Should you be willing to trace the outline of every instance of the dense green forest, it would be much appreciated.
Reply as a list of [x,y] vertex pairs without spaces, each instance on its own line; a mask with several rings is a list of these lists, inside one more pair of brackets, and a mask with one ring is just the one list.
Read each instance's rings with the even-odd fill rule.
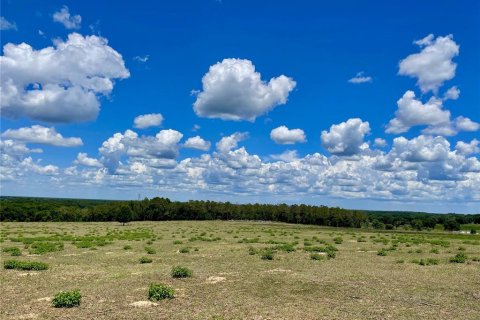
[[418,212],[372,211],[341,209],[337,207],[303,205],[271,204],[233,204],[228,202],[198,201],[179,202],[163,198],[146,199],[139,201],[123,201],[101,200],[41,198],[23,197],[0,197],[0,221],[113,221],[128,222],[134,220],[138,221],[189,220],[258,220],[340,227],[372,227],[378,229],[395,229],[400,227],[418,230],[432,229],[439,224],[443,225],[446,230],[459,230],[461,224],[480,223],[480,214],[469,215],[461,214],[438,214]]

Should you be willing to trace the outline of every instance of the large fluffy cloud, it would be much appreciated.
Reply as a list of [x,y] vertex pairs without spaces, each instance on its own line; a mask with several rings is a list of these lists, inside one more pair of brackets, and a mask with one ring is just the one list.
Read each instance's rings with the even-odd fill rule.
[[283,75],[271,79],[267,82],[262,81],[260,73],[255,71],[255,67],[251,61],[243,59],[226,59],[211,66],[206,74],[202,77],[203,90],[198,93],[194,105],[194,111],[198,116],[210,118],[219,118],[225,120],[246,120],[253,121],[259,116],[274,108],[275,106],[286,103],[289,93],[295,88],[296,83],[293,79]]
[[184,135],[176,130],[168,129],[159,131],[155,136],[140,136],[135,132],[131,130],[126,130],[124,134],[120,133],[116,133],[110,138],[103,142],[102,146],[99,150],[101,157],[101,161],[109,171],[111,173],[115,173],[120,163],[123,156],[128,156],[139,161],[145,161],[156,165],[159,164],[158,159],[174,160],[178,155],[179,143]]
[[[460,116],[451,121],[451,112],[443,108],[443,100],[436,97],[432,97],[425,103],[416,98],[414,92],[409,90],[397,102],[398,109],[395,113],[395,118],[391,119],[386,128],[386,132],[396,134],[407,132],[412,126],[427,126],[423,131],[423,133],[434,135],[438,135],[451,136],[455,135],[460,131],[474,131],[479,130],[480,126],[479,124],[466,117]],[[458,98],[459,91],[451,89],[447,91],[445,99],[449,98]]]
[[429,101],[424,104],[415,97],[415,92],[408,90],[397,102],[398,109],[395,114],[395,118],[391,120],[387,126],[386,133],[402,133],[408,131],[411,127],[419,125],[429,125],[436,126],[448,124],[450,121],[450,112],[443,109],[442,100],[432,97]]
[[370,133],[370,127],[368,122],[364,122],[358,118],[353,118],[339,124],[331,126],[329,131],[322,131],[321,138],[322,146],[328,150],[332,154],[348,156],[358,154],[365,147],[364,136]]
[[161,114],[157,113],[151,113],[153,114],[148,114],[137,116],[134,120],[134,126],[135,128],[144,129],[150,127],[156,127],[161,126],[163,120],[163,116]]
[[459,47],[455,42],[452,35],[448,35],[444,37],[438,37],[434,40],[434,36],[431,34],[424,38],[415,42],[422,49],[420,53],[411,54],[401,61],[399,65],[399,74],[417,78],[417,83],[423,92],[431,91],[436,92],[441,85],[447,80],[451,79],[455,76],[456,66],[452,59],[459,54]]
[[34,125],[30,127],[25,127],[17,129],[9,129],[1,134],[2,137],[16,140],[21,141],[25,143],[33,143],[49,145],[63,147],[74,147],[83,145],[81,138],[74,137],[66,138],[59,133],[52,127],[49,128],[38,125]]
[[123,79],[129,77],[129,71],[125,68],[122,56],[109,46],[105,38],[94,36],[85,36],[75,33],[68,35],[67,41],[55,40],[55,46],[36,50],[26,43],[17,44],[7,43],[3,49],[4,55],[0,57],[1,80],[0,87],[2,116],[13,118],[25,117],[46,122],[76,122],[92,120],[97,117],[100,106],[99,99],[101,95],[107,95],[112,91],[114,84],[114,79]]
[[278,144],[288,144],[303,143],[306,141],[306,137],[304,131],[300,129],[289,129],[285,126],[281,126],[272,130],[270,134],[270,138]]

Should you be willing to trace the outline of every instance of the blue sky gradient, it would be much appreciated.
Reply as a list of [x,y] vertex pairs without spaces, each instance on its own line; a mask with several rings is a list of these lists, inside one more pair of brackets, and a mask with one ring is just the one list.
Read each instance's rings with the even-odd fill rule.
[[[56,38],[65,41],[73,31],[83,36],[94,35],[108,40],[108,46],[119,53],[130,76],[122,79],[112,77],[114,86],[108,94],[96,94],[101,107],[97,117],[88,121],[48,122],[18,112],[12,116],[2,108],[19,108],[2,101],[1,140],[42,149],[42,153],[17,154],[2,162],[2,195],[28,195],[133,199],[138,196],[167,196],[177,199],[210,199],[240,202],[279,202],[325,204],[352,208],[476,212],[480,210],[479,170],[475,169],[479,158],[478,147],[459,152],[458,141],[469,143],[480,137],[475,125],[480,119],[480,3],[475,1],[210,1],[137,1],[133,2],[87,1],[21,1],[1,1],[2,24],[1,45],[26,43],[36,50],[52,46]],[[98,150],[114,133],[123,133],[128,129],[145,136],[154,136],[161,130],[172,129],[184,134],[178,145],[197,135],[212,144],[208,151],[179,147],[176,163],[220,153],[214,144],[236,132],[248,132],[248,136],[229,151],[244,147],[249,156],[257,155],[263,166],[269,167],[283,152],[295,150],[297,160],[318,153],[332,163],[334,173],[325,176],[320,168],[318,179],[297,190],[291,186],[297,183],[272,172],[268,182],[246,187],[245,177],[262,182],[265,167],[250,176],[246,167],[231,166],[221,157],[229,176],[227,180],[207,170],[192,178],[199,183],[197,188],[187,189],[181,184],[192,185],[192,181],[184,181],[173,168],[152,169],[148,166],[142,176],[110,170],[102,181],[92,181],[93,172],[107,169],[105,155]],[[214,64],[228,58],[250,60],[264,82],[284,74],[297,84],[288,94],[288,101],[271,106],[270,111],[258,114],[254,121],[244,120],[236,121],[198,116],[192,107],[202,90],[202,78]],[[425,133],[427,125],[413,125],[407,132],[387,133],[388,124],[398,110],[397,101],[410,89],[423,104],[433,97],[441,99],[446,91],[454,85],[460,92],[458,99],[444,99],[441,108],[450,112],[452,123],[459,117],[468,117],[474,124],[467,130],[458,130],[453,134]],[[422,92],[414,76],[399,75],[399,62],[423,49],[413,42],[424,38],[432,33],[435,39],[452,35],[452,41],[459,46],[459,54],[450,59],[456,66],[453,77],[442,82],[437,90]],[[349,155],[329,151],[327,142],[321,139],[322,131],[331,132],[331,126],[355,118],[368,123],[369,129],[362,138],[369,148]],[[451,155],[413,162],[395,146],[394,139],[401,137],[413,142],[420,136],[449,142]],[[35,126],[52,127],[64,137],[81,137],[83,146],[61,147],[14,138],[5,131]],[[344,181],[350,179],[357,185],[368,183],[372,177],[361,176],[362,166],[371,165],[373,176],[375,163],[390,153],[389,162],[403,161],[394,178],[381,172],[385,190],[341,189],[349,184]],[[303,143],[278,144],[270,138],[271,131],[282,125],[303,130],[307,140]],[[160,112],[164,119],[161,126],[138,129],[132,128],[135,116]],[[29,157],[41,166],[51,164],[57,171],[47,174],[27,168],[20,172],[9,167]],[[63,7],[68,8],[69,15],[81,15],[81,22],[72,29],[53,18]],[[73,163],[80,152],[102,164],[90,167]],[[399,187],[394,181],[404,170],[413,176]],[[2,68],[2,82],[18,77],[18,73]],[[123,154],[119,167],[143,160]],[[372,79],[364,83],[349,83],[359,72]],[[469,169],[452,173],[451,168],[468,163]],[[385,139],[386,146],[374,146],[374,138]],[[74,179],[64,171],[73,167],[78,170]],[[127,176],[136,183],[116,183]],[[311,179],[312,171],[297,173]],[[356,167],[355,174],[348,170],[349,165]],[[3,18],[12,26],[4,27]],[[175,186],[175,178],[183,181]],[[319,187],[323,182],[328,188]]]

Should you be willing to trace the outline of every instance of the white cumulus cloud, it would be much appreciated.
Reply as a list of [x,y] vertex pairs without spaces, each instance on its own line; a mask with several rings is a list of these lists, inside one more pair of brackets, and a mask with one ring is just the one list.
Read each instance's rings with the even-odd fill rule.
[[339,124],[331,126],[329,131],[322,131],[321,138],[322,146],[328,150],[331,154],[350,156],[360,153],[364,146],[364,136],[370,133],[370,127],[368,122],[364,122],[358,118],[353,118]]
[[270,138],[278,144],[289,144],[302,143],[306,142],[306,137],[304,131],[300,129],[289,129],[285,126],[281,126],[272,130],[270,134]]
[[153,114],[148,114],[137,116],[134,120],[134,126],[135,128],[144,129],[150,127],[160,127],[164,119],[162,115],[158,113],[151,113]]
[[415,42],[422,49],[421,52],[409,55],[399,63],[399,74],[417,78],[417,83],[423,92],[432,91],[436,93],[439,87],[446,81],[451,79],[455,76],[456,66],[452,59],[459,54],[459,47],[455,42],[452,35],[448,35],[444,37],[439,36],[435,40],[433,35],[431,34],[426,37]]
[[102,163],[97,159],[88,157],[89,156],[85,153],[78,153],[76,160],[73,162],[76,164],[82,165],[90,167],[103,167]]
[[126,69],[121,55],[109,46],[105,38],[94,36],[83,36],[73,32],[68,37],[67,41],[55,40],[55,46],[36,50],[26,43],[17,44],[7,43],[3,49],[4,55],[0,57],[1,80],[0,85],[2,116],[12,118],[27,117],[34,120],[49,122],[61,122],[66,123],[93,120],[97,117],[100,107],[99,99],[101,95],[108,95],[114,88],[114,79],[129,78],[130,72]]
[[16,140],[21,141],[25,143],[33,143],[49,145],[63,147],[74,147],[83,145],[81,138],[73,137],[66,138],[56,131],[54,127],[45,127],[38,125],[34,125],[30,127],[25,127],[17,129],[8,129],[0,135],[3,137]]
[[196,149],[198,150],[207,151],[210,149],[211,145],[211,143],[210,142],[205,140],[199,136],[194,136],[196,137],[191,137],[184,143],[183,147],[186,148]]
[[296,83],[293,79],[283,75],[271,79],[267,82],[263,81],[260,74],[250,60],[242,59],[226,59],[211,66],[206,74],[202,77],[203,90],[196,94],[196,100],[193,107],[196,114],[201,117],[214,118],[219,118],[225,120],[246,120],[253,121],[259,116],[271,110],[278,105],[286,104],[289,93],[295,88]]
[[71,15],[67,6],[63,6],[61,9],[53,14],[53,21],[58,22],[62,24],[68,29],[78,29],[81,27],[81,23],[82,19],[80,15]]

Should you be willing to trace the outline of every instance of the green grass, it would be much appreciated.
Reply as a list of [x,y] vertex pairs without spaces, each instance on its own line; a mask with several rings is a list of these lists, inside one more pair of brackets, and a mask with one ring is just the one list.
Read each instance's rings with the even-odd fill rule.
[[[1,271],[0,319],[36,318],[41,319],[153,319],[157,318],[176,319],[375,319],[383,318],[396,319],[475,319],[478,309],[478,273],[480,269],[480,236],[437,231],[417,232],[398,230],[387,231],[377,230],[333,228],[279,223],[236,221],[163,221],[159,222],[132,222],[125,226],[118,223],[2,223],[0,246],[3,260],[14,259],[3,248],[18,247],[23,255],[15,261],[48,263],[48,271],[18,269]],[[76,287],[81,293],[81,307],[67,310],[52,308],[53,294]],[[150,299],[159,305],[148,305],[150,283],[161,284],[174,290],[174,299]],[[172,266],[182,266],[193,272],[186,280],[172,277]],[[42,256],[29,256],[34,243],[44,251]],[[467,255],[463,263],[449,263],[458,254]],[[145,246],[153,248],[158,255],[147,255]],[[191,249],[185,254],[178,253],[183,246]],[[272,260],[262,260],[264,254],[272,254]],[[377,251],[384,249],[388,256],[378,256]],[[155,261],[141,264],[140,257]]]

